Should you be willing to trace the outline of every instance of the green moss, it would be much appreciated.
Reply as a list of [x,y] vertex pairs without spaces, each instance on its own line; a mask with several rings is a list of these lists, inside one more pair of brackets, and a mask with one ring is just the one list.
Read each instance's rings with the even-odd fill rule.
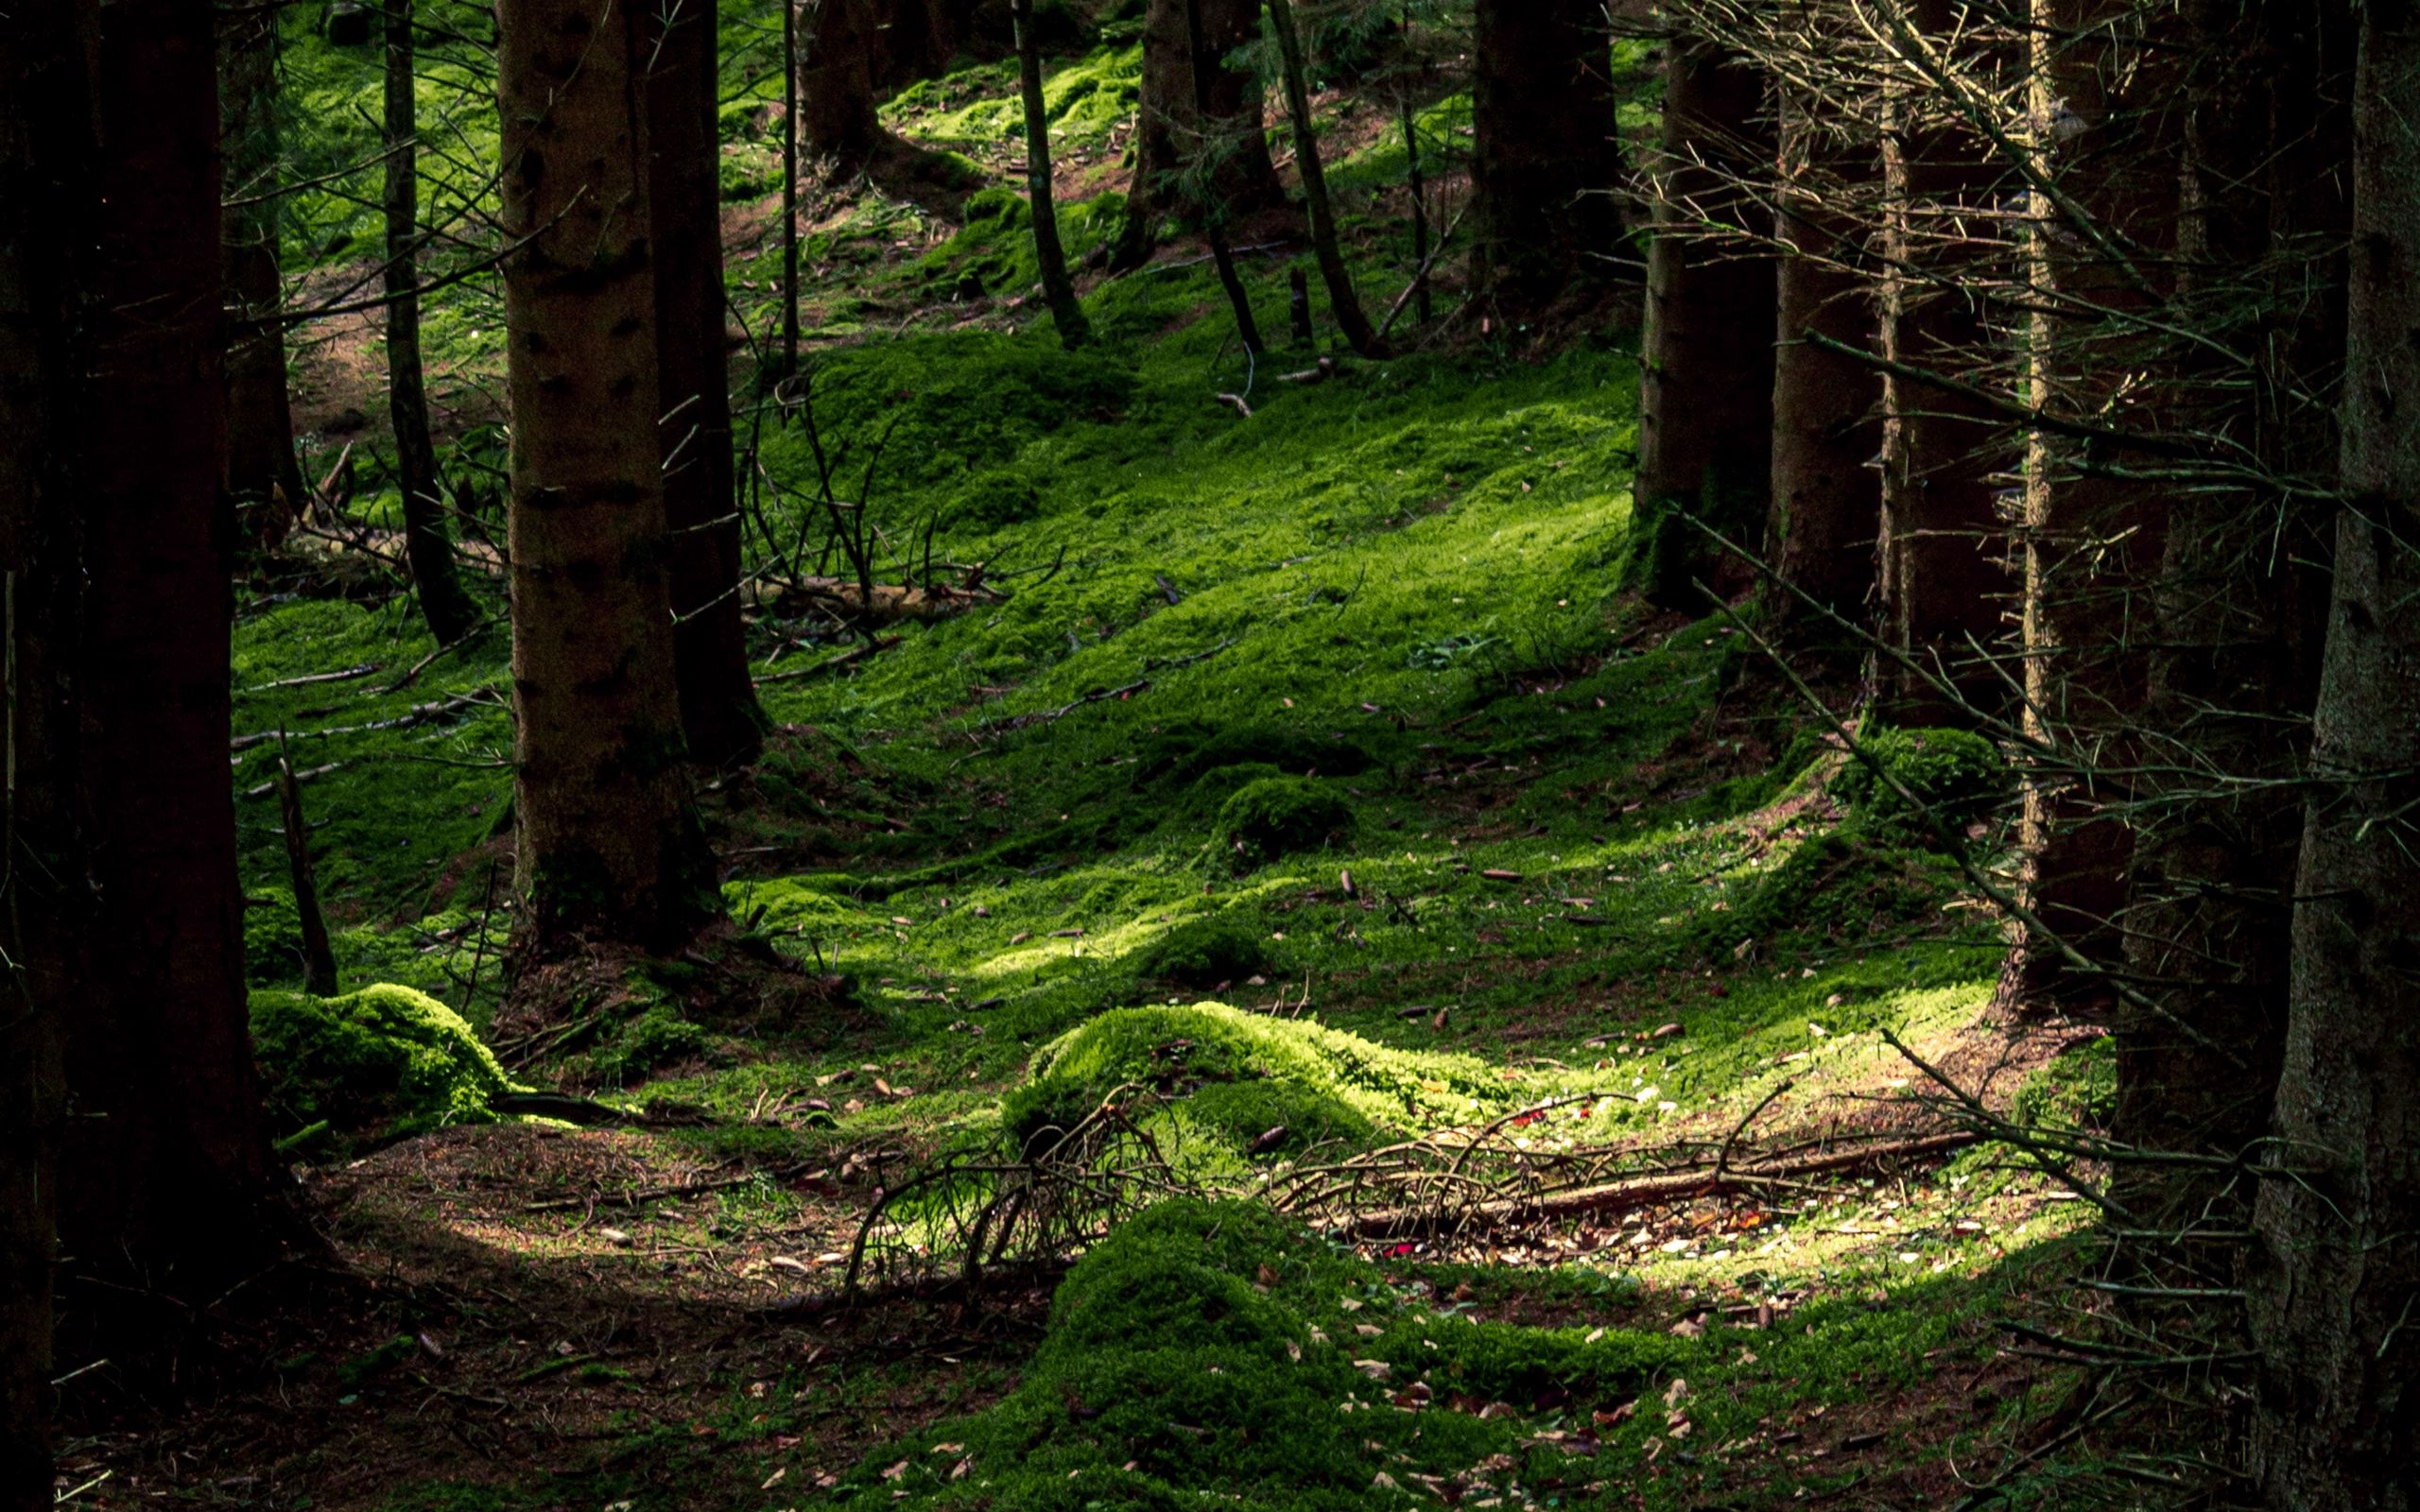
[[1301,778],[1272,777],[1257,779],[1237,789],[1219,808],[1213,835],[1221,852],[1231,853],[1237,870],[1248,870],[1300,851],[1322,848],[1341,840],[1351,828],[1354,816],[1351,805],[1342,796],[1317,782]]
[[[1340,1106],[1374,1128],[1399,1130],[1463,1122],[1509,1104],[1506,1085],[1475,1057],[1393,1049],[1316,1022],[1253,1015],[1216,1002],[1189,1005],[1119,1009],[1101,1014],[1035,1053],[1028,1081],[1003,1101],[1003,1124],[1022,1142],[1047,1128],[1070,1126],[1120,1087],[1143,1086],[1169,1098],[1185,1098],[1212,1086],[1270,1080]],[[1238,1113],[1244,1125],[1261,1115]]]
[[248,894],[244,918],[247,981],[255,986],[269,986],[299,981],[303,973],[302,929],[298,906],[291,889],[268,885]]
[[501,1068],[458,1015],[439,1001],[407,988],[380,984],[337,999],[320,999],[294,991],[258,991],[251,998],[251,1030],[274,1136],[288,1136],[315,1125],[326,1125],[327,1143],[340,1148],[447,1125],[488,1120],[488,1099],[511,1086]]
[[1852,759],[1834,781],[1831,791],[1869,824],[1928,833],[1925,815],[1954,831],[1988,814],[2008,796],[2012,782],[2007,765],[1993,743],[1970,731],[1953,729],[1884,730],[1865,734],[1860,743],[1887,773],[1917,801],[1914,808],[1864,762]]
[[694,1057],[707,1046],[706,1032],[665,1004],[654,1003],[622,1025],[610,1041],[590,1058],[592,1074],[610,1084],[627,1084],[644,1078],[650,1071]]
[[1267,930],[1223,913],[1184,921],[1132,957],[1137,975],[1186,988],[1213,989],[1269,971],[1274,961]]
[[[1560,1385],[1636,1391],[1676,1352],[1668,1342],[1617,1333],[1594,1340],[1505,1329],[1503,1345],[1471,1349],[1472,1328],[1405,1305],[1375,1270],[1256,1207],[1175,1200],[1130,1221],[1080,1261],[1058,1290],[1048,1335],[1015,1392],[990,1410],[881,1451],[841,1484],[843,1505],[1016,1508],[1020,1512],[1239,1508],[1247,1512],[1343,1512],[1422,1503],[1417,1476],[1558,1479],[1562,1455],[1522,1450],[1535,1425],[1516,1416],[1400,1410],[1392,1400],[1418,1383],[1435,1399],[1485,1383],[1512,1353]],[[1384,1338],[1361,1337],[1355,1326],[1373,1317],[1385,1322]]]
[[2013,1099],[2011,1117],[2019,1124],[2068,1130],[2104,1131],[2116,1110],[2117,1080],[2115,1040],[2101,1035],[2067,1050],[2030,1076]]

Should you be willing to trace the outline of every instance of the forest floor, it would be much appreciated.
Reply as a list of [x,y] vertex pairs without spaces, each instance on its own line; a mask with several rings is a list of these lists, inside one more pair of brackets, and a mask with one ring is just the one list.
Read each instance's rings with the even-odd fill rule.
[[[1403,355],[1296,384],[1315,347],[1246,365],[1206,267],[1182,241],[1134,275],[1084,280],[1098,343],[1070,354],[1035,320],[1006,72],[995,65],[908,92],[890,119],[986,176],[954,219],[861,182],[814,197],[814,421],[752,413],[751,559],[833,569],[813,442],[873,518],[877,577],[977,586],[965,610],[856,636],[794,594],[758,593],[751,635],[773,734],[759,764],[706,785],[735,925],[673,961],[596,959],[538,1013],[502,1010],[512,842],[503,629],[443,652],[376,569],[320,559],[243,603],[236,647],[238,735],[288,730],[347,989],[394,982],[456,1007],[517,1080],[615,1109],[614,1126],[505,1116],[387,1140],[274,1101],[300,1199],[329,1248],[299,1280],[221,1305],[240,1360],[188,1415],[135,1421],[98,1411],[66,1457],[81,1503],[435,1511],[822,1505],[1890,1507],[2060,1504],[2042,1450],[2105,1405],[2077,1356],[2009,1348],[2011,1325],[2055,1332],[2093,1307],[2083,1207],[2009,1146],[1983,1143],[1549,1217],[1353,1231],[1369,1210],[1430,1198],[1386,1173],[1480,1165],[1512,1192],[1687,1163],[1697,1172],[1918,1140],[1956,1128],[1927,1066],[2031,1119],[2091,1118],[2107,1066],[2091,1026],[1996,1018],[1998,919],[1951,861],[1835,790],[1841,757],[1725,616],[1654,615],[1622,593],[1636,360],[1618,331],[1530,361],[1528,333],[1413,332]],[[1071,244],[1080,258],[1114,227],[1133,49],[1115,39],[1053,72]],[[1136,1160],[1121,1195],[1051,1188],[979,1289],[962,1287],[963,1215],[1006,1190],[998,1170],[1108,1101],[1121,1112],[1095,1167]],[[257,987],[272,996],[299,983],[270,740],[234,753]],[[1332,172],[1373,301],[1401,287],[1400,150],[1350,98],[1324,97],[1350,151]],[[493,316],[468,288],[430,320],[455,463],[493,467]],[[374,326],[297,356],[310,417],[380,414]],[[758,342],[779,281],[772,215],[743,183],[728,214],[735,311]],[[1273,223],[1246,261],[1265,331],[1285,331],[1285,274],[1308,249]],[[308,438],[315,476],[379,431],[351,418]],[[764,171],[746,100],[729,113],[735,179]],[[372,472],[339,531],[392,524]],[[330,91],[359,62],[320,47],[298,63]],[[1335,1169],[1368,1178],[1359,1195],[1301,1195]],[[872,1295],[842,1295],[861,1238]],[[1424,115],[1451,143],[1462,100]]]

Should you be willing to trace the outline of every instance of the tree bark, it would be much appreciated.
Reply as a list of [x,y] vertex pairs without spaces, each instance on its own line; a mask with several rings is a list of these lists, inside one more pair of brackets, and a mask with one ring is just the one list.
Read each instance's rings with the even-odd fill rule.
[[[1879,679],[1878,708],[1888,720],[1904,727],[1971,724],[2001,705],[2003,683],[1990,658],[2012,595],[1994,477],[2014,462],[2002,455],[2004,423],[1982,403],[1892,371],[1884,377],[1879,577],[1885,640],[1897,653]],[[2014,170],[1965,123],[1926,94],[1911,92],[1889,101],[1883,144],[1885,273],[1881,285],[1881,353],[1894,365],[1953,376],[1989,368],[1998,342],[1979,293],[1991,283],[1993,249],[1967,228],[1983,226],[2010,189]],[[1966,18],[1949,0],[1916,0],[1908,23],[1938,43]]]
[[452,644],[469,632],[480,617],[457,571],[426,401],[418,290],[419,266],[416,68],[413,0],[386,0],[384,132],[387,154],[384,181],[386,328],[389,404],[406,534],[405,548],[425,622],[440,645]]
[[2420,91],[2420,9],[2408,0],[2373,0],[2361,9],[2360,60],[2355,97],[2354,231],[2335,573],[2295,897],[2290,1018],[2274,1117],[2276,1162],[2308,1174],[2264,1181],[2256,1209],[2260,1246],[2250,1314],[2262,1361],[2254,1428],[2256,1465],[2270,1506],[2278,1510],[2337,1507],[2405,1512],[2420,1503],[2420,1335],[2411,1317],[2420,1281],[2420,1023],[2411,1012],[2420,954],[2420,842],[2411,806],[2413,770],[2420,768],[2420,437],[2408,404],[2420,374],[2420,139],[2411,130],[2410,103]]
[[1769,259],[1708,242],[1707,234],[1745,224],[1750,209],[1736,181],[1760,179],[1773,153],[1760,122],[1764,81],[1758,70],[1702,39],[1675,35],[1668,48],[1663,149],[1652,177],[1658,232],[1651,248],[1642,351],[1634,534],[1637,581],[1651,601],[1673,609],[1703,610],[1699,580],[1727,598],[1754,584],[1753,566],[1714,545],[1684,511],[1736,541],[1755,542],[1765,524],[1771,485],[1777,315],[1774,266]]
[[876,113],[873,67],[877,23],[868,0],[816,0],[800,28],[797,129],[804,153],[827,162],[835,172],[845,174],[864,167],[884,135]]
[[1053,197],[1052,167],[1040,52],[1032,20],[1032,0],[1015,0],[1013,8],[1026,135],[1029,208],[1041,281],[1053,319],[1063,345],[1072,351],[1089,339],[1089,330],[1068,269],[1060,235]]
[[1474,153],[1472,163],[1475,285],[1508,324],[1525,325],[1574,289],[1637,283],[1614,194],[1626,180],[1599,0],[1476,0],[1474,45]]
[[1361,307],[1339,243],[1330,196],[1325,181],[1310,110],[1305,63],[1289,0],[1267,0],[1281,54],[1289,118],[1315,255],[1338,326],[1354,352],[1368,358],[1383,355],[1383,347]]
[[798,221],[798,179],[800,138],[801,0],[781,0],[783,14],[784,110],[782,157],[783,271],[781,355],[775,380],[786,379],[798,370],[800,345],[800,242]]
[[13,863],[1,899],[8,977],[0,1006],[0,1506],[11,1512],[49,1512],[55,1493],[50,1438],[54,1282],[58,1255],[58,1161],[64,1100],[62,1037],[89,973],[90,873],[78,798],[78,723],[71,697],[80,645],[82,559],[77,484],[67,421],[76,408],[77,261],[93,216],[91,108],[81,41],[95,21],[89,5],[21,7],[0,14],[0,649],[6,649],[8,783],[5,841]]
[[1834,662],[1853,672],[1866,652],[1847,627],[1864,627],[1876,578],[1879,490],[1870,462],[1879,448],[1879,381],[1863,364],[1808,338],[1817,336],[1854,350],[1873,350],[1877,342],[1865,233],[1851,218],[1824,209],[1832,185],[1870,177],[1871,144],[1842,143],[1793,91],[1783,90],[1779,112],[1776,238],[1783,248],[1776,268],[1777,317],[1767,558],[1779,579],[1767,614],[1780,644],[1790,651],[1828,653]]
[[[2083,443],[2046,429],[2028,439],[2019,530],[2026,732],[2061,752],[2026,771],[2018,896],[2051,934],[2104,969],[2118,962],[2132,835],[2120,813],[2147,675],[2148,590],[2163,550],[2165,503],[2155,490],[2121,484]],[[2140,28],[2149,19],[2132,0],[2034,0],[2034,118],[2052,125],[2039,153],[2031,268],[2037,309],[2030,322],[2027,381],[2032,404],[2044,413],[2137,435],[2159,431],[2165,422],[2117,388],[2145,363],[2171,360],[2140,319],[2170,269],[2179,135],[2169,53],[2144,45]],[[2020,925],[1999,987],[2001,1002],[2024,1009],[2076,1003],[2105,1008],[2110,994],[2100,974],[2075,971],[2064,951]],[[2143,392],[2170,393],[2173,385],[2152,382]]]
[[282,315],[279,219],[283,200],[273,195],[282,167],[278,112],[278,9],[267,7],[229,11],[222,32],[220,113],[227,195],[237,202],[224,213],[223,277],[233,323],[228,353],[226,486],[235,504],[237,527],[245,543],[272,549],[282,541],[307,499],[293,441]]
[[1186,0],[1150,0],[1143,35],[1143,67],[1134,137],[1134,165],[1127,210],[1111,265],[1120,270],[1139,266],[1150,256],[1157,220],[1199,206],[1206,192],[1185,184],[1189,168],[1208,185],[1207,196],[1233,216],[1250,216],[1283,202],[1284,194],[1268,146],[1261,85],[1249,73],[1225,67],[1223,59],[1256,36],[1262,0],[1200,0],[1208,70],[1198,97]]
[[714,0],[677,0],[655,10],[647,94],[651,213],[664,512],[671,535],[670,579],[676,679],[685,741],[692,759],[718,771],[747,764],[760,748],[764,725],[751,677],[740,597],[741,537],[733,446],[720,211],[717,6]]
[[659,442],[658,334],[649,237],[648,136],[638,70],[648,38],[646,12],[602,0],[508,0],[501,9],[500,94],[506,232],[525,244],[505,265],[512,440],[510,550],[517,741],[516,827],[523,951],[541,954],[585,935],[657,948],[677,943],[719,909],[712,865],[686,791],[674,655]]
[[211,9],[179,0],[121,0],[99,9],[94,117],[105,147],[94,168],[98,220],[86,237],[83,376],[74,424],[87,582],[78,682],[84,813],[89,818],[95,950],[64,1047],[71,1101],[60,1178],[62,1233],[78,1283],[62,1316],[147,1353],[164,1353],[209,1288],[253,1265],[271,1244],[265,1212],[270,1167],[250,1044],[232,787],[228,780],[232,525],[223,494],[226,390],[216,84]]
[[[1228,206],[1214,200],[1202,205],[1205,236],[1219,281],[1229,300],[1240,340],[1247,352],[1255,358],[1265,350],[1248,295],[1230,250],[1225,226]],[[1209,0],[1184,0],[1197,120],[1213,120],[1212,72],[1204,12]]]

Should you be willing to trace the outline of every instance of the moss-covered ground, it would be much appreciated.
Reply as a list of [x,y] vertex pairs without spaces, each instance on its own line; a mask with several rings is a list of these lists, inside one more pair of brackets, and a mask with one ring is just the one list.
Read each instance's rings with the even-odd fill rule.
[[[955,199],[840,182],[811,194],[805,266],[815,433],[873,520],[878,577],[980,581],[999,595],[823,671],[851,638],[768,594],[750,630],[773,735],[759,765],[702,783],[735,927],[675,959],[623,964],[542,1023],[503,1010],[511,892],[507,640],[495,584],[475,583],[499,623],[445,653],[374,573],[265,582],[239,606],[237,732],[288,731],[348,999],[303,999],[269,738],[234,753],[262,1051],[302,1184],[340,1252],[376,1283],[197,1424],[76,1451],[112,1474],[87,1497],[446,1512],[513,1508],[1621,1506],[1944,1505],[2073,1411],[2074,1370],[2006,1356],[1997,1323],[2063,1307],[2078,1211],[1995,1147],[1823,1180],[1440,1237],[1327,1239],[1250,1199],[1286,1171],[1494,1122],[1529,1151],[1712,1149],[1756,1114],[1742,1148],[1937,1125],[1893,1039],[2040,1118],[2094,1118],[2107,1068],[1991,1021],[1997,923],[1928,833],[1841,763],[1722,618],[1656,617],[1615,593],[1628,524],[1637,361],[1623,332],[1580,332],[1539,359],[1523,335],[1410,331],[1397,356],[1298,384],[1315,350],[1242,357],[1208,268],[1181,238],[1136,274],[1082,279],[1098,343],[1070,354],[1036,323],[1009,72],[994,61],[906,91],[885,119],[968,176]],[[1195,1194],[1130,1218],[1083,1255],[1023,1256],[976,1299],[910,1290],[853,1309],[831,1302],[866,1212],[937,1156],[1030,1152],[1121,1099]],[[725,5],[727,227],[735,318],[761,344],[780,296],[761,7]],[[1112,23],[1053,64],[1050,93],[1071,248],[1080,258],[1115,227],[1137,60],[1132,26]],[[497,460],[495,291],[472,279],[433,300],[430,342],[450,464],[474,480]],[[1402,286],[1401,149],[1374,105],[1323,94],[1347,235],[1374,301]],[[309,337],[296,363],[315,476],[355,447],[355,518],[388,524],[375,430],[327,419],[380,411],[372,331]],[[751,559],[832,564],[806,425],[752,412]],[[288,77],[315,118],[295,164],[325,172],[364,156],[376,60],[302,34]],[[424,60],[431,195],[466,195],[493,133],[476,49],[458,40]],[[1987,857],[1998,816],[1989,751],[1906,731],[1885,743],[1920,795],[1958,808]],[[337,277],[370,226],[341,194],[293,196],[287,260],[305,287]],[[1280,225],[1244,261],[1264,330],[1286,330],[1286,274],[1308,250]],[[554,1119],[490,1107],[511,1082],[594,1099]],[[1464,99],[1426,106],[1449,195]],[[762,992],[768,948],[837,988]],[[407,1043],[372,1055],[360,1039],[386,1013]],[[2010,1504],[2057,1504],[2038,1471]],[[1621,54],[1651,102],[1645,49]]]

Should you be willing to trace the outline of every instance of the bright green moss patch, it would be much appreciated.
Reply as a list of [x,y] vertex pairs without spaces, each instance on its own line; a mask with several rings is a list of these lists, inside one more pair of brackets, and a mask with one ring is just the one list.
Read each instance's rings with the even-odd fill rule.
[[[1517,1483],[1542,1487],[1587,1478],[1588,1462],[1526,1443],[1538,1425],[1512,1411],[1452,1410],[1458,1393],[1471,1409],[1533,1381],[1589,1395],[1635,1392],[1676,1352],[1666,1340],[1565,1331],[1482,1330],[1426,1311],[1417,1292],[1398,1294],[1376,1269],[1252,1205],[1173,1201],[1130,1221],[1083,1259],[1059,1288],[1048,1336],[1015,1393],[990,1410],[882,1451],[842,1483],[843,1505],[1016,1508],[1020,1512],[1215,1508],[1350,1512],[1426,1502],[1421,1477],[1471,1476],[1500,1493]],[[1357,1332],[1374,1319],[1380,1337]]]
[[1267,932],[1230,915],[1216,914],[1180,923],[1138,953],[1132,961],[1138,976],[1193,988],[1213,989],[1245,980],[1272,967],[1274,956]]
[[1121,1087],[1135,1086],[1180,1099],[1215,1085],[1276,1081],[1335,1103],[1376,1129],[1408,1130],[1463,1122],[1512,1104],[1507,1084],[1477,1057],[1393,1049],[1314,1022],[1253,1015],[1219,1003],[1119,1009],[1101,1014],[1036,1053],[1029,1080],[1005,1099],[1003,1123],[1022,1140],[1053,1126],[1068,1127]]
[[443,1004],[411,988],[380,984],[333,1000],[289,991],[256,991],[251,1000],[251,1030],[274,1136],[313,1145],[344,1145],[377,1141],[452,1124],[487,1121],[489,1098],[511,1086],[503,1070],[460,1017]]
[[2016,1123],[2066,1130],[2105,1130],[2116,1109],[2117,1074],[2115,1040],[2101,1035],[2067,1050],[2032,1074],[2015,1094],[2010,1114]]

